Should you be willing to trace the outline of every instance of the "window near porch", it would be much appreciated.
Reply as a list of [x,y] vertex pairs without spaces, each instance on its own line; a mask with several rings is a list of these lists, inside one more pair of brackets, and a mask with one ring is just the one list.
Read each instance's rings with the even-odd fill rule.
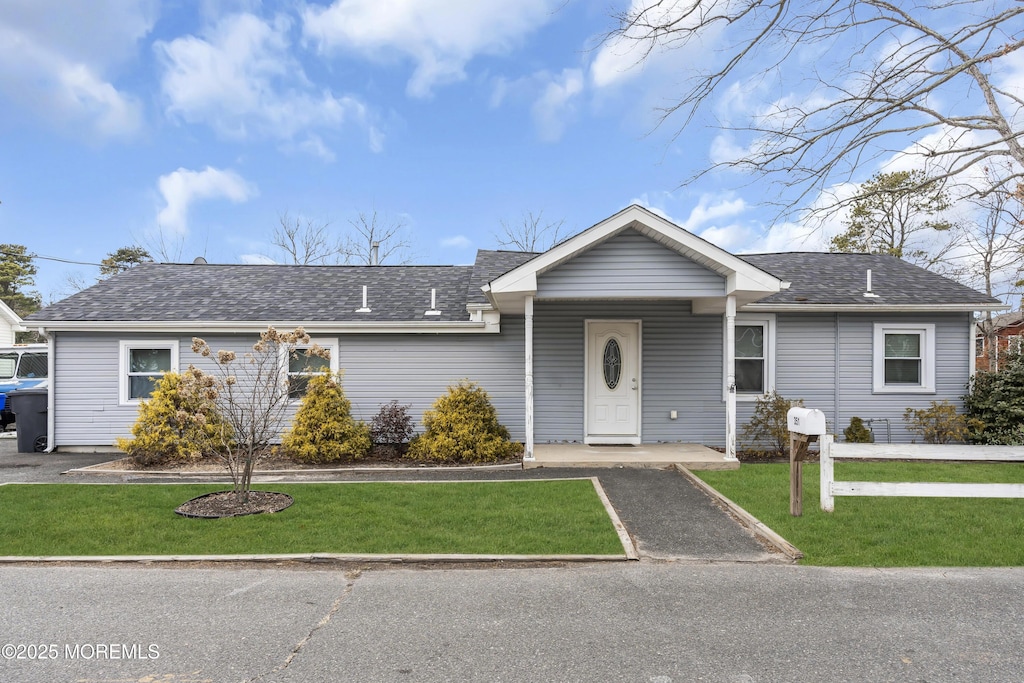
[[876,323],[874,329],[874,392],[879,393],[933,393],[935,389],[934,378],[934,325],[929,324],[916,326],[890,325]]
[[121,403],[135,403],[150,398],[157,382],[168,372],[176,371],[178,366],[178,345],[176,341],[158,342],[141,341],[137,342],[123,341],[121,345],[121,363],[122,371],[120,379]]
[[736,324],[735,329],[735,380],[737,393],[754,394],[763,394],[766,390],[765,367],[766,363],[765,350],[765,328],[764,324],[750,325],[745,325]]

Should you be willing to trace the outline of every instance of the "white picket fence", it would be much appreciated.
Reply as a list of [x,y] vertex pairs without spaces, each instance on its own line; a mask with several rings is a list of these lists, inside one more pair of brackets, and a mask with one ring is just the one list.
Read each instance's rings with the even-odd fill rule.
[[910,483],[835,481],[834,462],[840,460],[970,461],[999,462],[1024,462],[1024,447],[972,445],[945,445],[836,443],[833,435],[825,435],[820,440],[820,503],[823,511],[833,512],[836,496],[886,496],[1024,498],[1024,484],[1002,483],[938,483],[926,482]]

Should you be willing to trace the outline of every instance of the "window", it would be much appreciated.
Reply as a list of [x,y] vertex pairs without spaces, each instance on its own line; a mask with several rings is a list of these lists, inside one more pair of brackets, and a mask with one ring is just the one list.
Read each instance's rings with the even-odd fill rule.
[[23,379],[46,378],[48,373],[47,353],[34,352],[34,353],[23,353],[18,369],[18,378]]
[[[766,315],[737,314],[735,322],[735,342],[734,347],[735,357],[735,383],[737,399],[752,401],[772,390],[774,383],[774,357],[775,317]],[[728,369],[725,373],[727,381]]]
[[18,352],[5,352],[0,354],[0,379],[10,379],[14,378],[18,362]]
[[122,341],[120,347],[120,396],[122,404],[135,404],[150,397],[157,381],[167,372],[176,372],[178,368],[178,341]]
[[876,323],[874,327],[874,393],[934,393],[934,325],[899,326]]
[[[311,339],[310,345],[296,347],[295,353],[287,358],[287,376],[289,399],[299,399],[305,395],[310,378],[317,375],[333,374],[338,372],[338,345],[336,339],[325,340]],[[329,352],[331,358],[327,359],[312,355],[307,355],[306,352],[315,343]],[[281,353],[286,353],[283,349]]]

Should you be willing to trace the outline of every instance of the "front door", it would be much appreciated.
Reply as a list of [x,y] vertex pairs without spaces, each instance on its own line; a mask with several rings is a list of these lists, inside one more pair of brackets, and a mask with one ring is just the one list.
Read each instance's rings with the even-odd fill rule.
[[640,322],[631,320],[617,321],[586,321],[587,344],[586,375],[586,429],[585,444],[640,444],[640,367]]

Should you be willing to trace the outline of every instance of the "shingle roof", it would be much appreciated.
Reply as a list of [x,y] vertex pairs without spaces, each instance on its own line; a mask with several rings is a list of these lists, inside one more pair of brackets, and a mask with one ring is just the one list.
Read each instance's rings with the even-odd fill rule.
[[[814,304],[837,305],[848,304],[911,305],[974,304],[992,304],[1000,301],[949,279],[894,257],[885,255],[796,252],[740,255],[743,260],[790,283],[790,288],[760,300],[758,304]],[[872,270],[872,290],[879,298],[864,298],[867,269]]]
[[[466,294],[473,266],[329,266],[141,264],[41,310],[32,316],[35,320],[74,321],[268,321],[467,321]],[[430,305],[432,288],[436,290],[436,306],[441,316],[424,316]],[[362,305],[362,288],[367,285],[370,313],[356,313]]]
[[477,256],[469,286],[467,302],[479,304],[488,303],[486,296],[481,288],[492,280],[520,266],[539,255],[538,253],[527,252],[505,251],[479,250]]

